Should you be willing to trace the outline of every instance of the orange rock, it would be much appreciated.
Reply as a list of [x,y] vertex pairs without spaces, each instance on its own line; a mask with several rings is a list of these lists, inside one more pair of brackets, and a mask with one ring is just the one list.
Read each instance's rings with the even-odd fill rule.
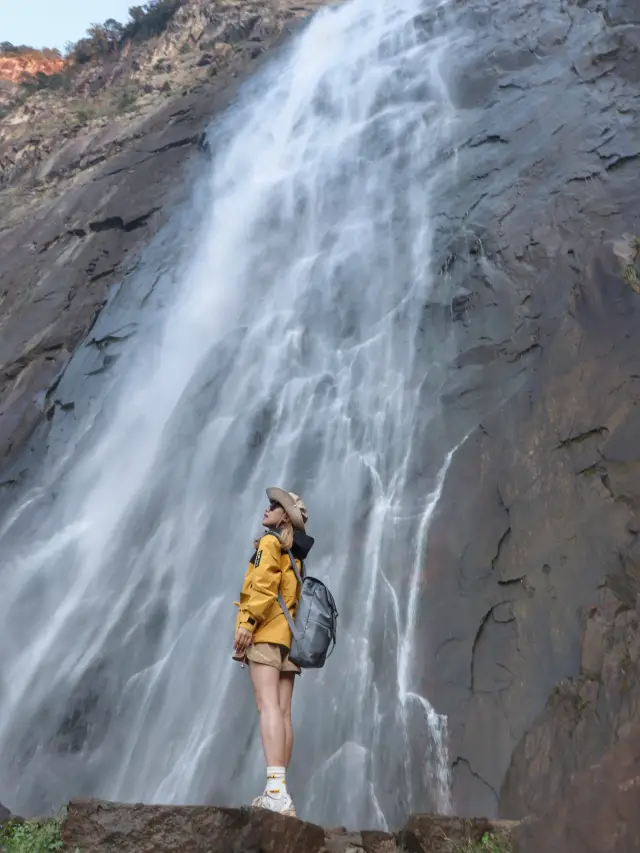
[[0,80],[8,81],[17,84],[27,77],[42,73],[49,75],[60,72],[64,68],[65,59],[44,58],[35,50],[33,54],[29,53],[17,55],[6,55],[0,56]]

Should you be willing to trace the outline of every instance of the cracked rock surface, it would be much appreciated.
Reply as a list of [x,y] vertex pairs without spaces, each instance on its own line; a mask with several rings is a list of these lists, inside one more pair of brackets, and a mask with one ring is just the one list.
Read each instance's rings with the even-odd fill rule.
[[[640,712],[640,606],[631,608],[628,602],[616,601],[605,605],[584,608],[580,674],[572,678],[563,679],[555,686],[544,709],[516,748],[501,791],[501,812],[522,818],[529,814],[542,815],[550,811],[576,784],[575,775],[587,770],[629,737],[629,745],[638,743]],[[638,560],[626,569],[629,586],[635,587],[640,576]],[[640,754],[633,745],[636,763],[640,760]],[[640,775],[637,766],[633,774]]]
[[[517,833],[523,850],[561,850],[567,853],[597,853],[604,850],[628,853],[640,849],[640,815],[637,808],[640,776],[640,600],[636,595],[640,573],[637,559],[627,560],[615,583],[621,599],[605,605],[586,608],[582,615],[582,641],[580,674],[555,686],[545,708],[516,748],[501,791],[500,807],[502,812],[514,815],[533,815],[535,819],[525,821]],[[637,605],[633,608],[628,599],[635,593]]]
[[[640,181],[640,23],[636,4],[623,0],[613,3],[521,0],[510,3],[470,3],[457,7],[476,35],[454,76],[452,93],[458,123],[457,156],[444,166],[436,212],[435,248],[442,298],[450,307],[448,323],[459,354],[440,395],[449,448],[462,441],[452,460],[429,534],[420,603],[422,692],[449,718],[454,808],[465,814],[498,814],[500,789],[514,750],[560,680],[577,674],[580,667],[580,613],[583,606],[611,601],[613,589],[633,603],[638,580],[627,568],[636,563],[640,525],[640,349],[640,301],[636,287],[640,224],[638,200]],[[512,815],[513,800],[506,799],[503,812],[508,817],[525,814],[535,798],[530,788]]]
[[[206,4],[203,0],[190,0],[162,36],[128,52],[113,66],[92,65],[82,72],[79,84],[97,115],[92,119],[73,120],[76,103],[69,94],[37,95],[3,120],[0,130],[0,472],[7,467],[45,416],[53,415],[55,386],[71,355],[93,326],[114,285],[125,280],[138,263],[138,252],[167,220],[169,210],[189,194],[186,162],[210,157],[205,130],[217,110],[229,104],[237,88],[287,32],[318,5],[312,0],[293,5],[283,2]],[[108,116],[99,114],[106,105],[100,100],[124,85],[137,97],[132,109],[117,108]],[[198,64],[206,45],[214,45],[215,60],[204,68]]]

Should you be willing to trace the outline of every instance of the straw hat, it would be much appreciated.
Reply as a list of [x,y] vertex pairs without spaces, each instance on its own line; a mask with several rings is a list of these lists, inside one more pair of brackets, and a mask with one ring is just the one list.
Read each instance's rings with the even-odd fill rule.
[[292,523],[293,527],[301,531],[305,532],[305,524],[308,518],[308,514],[306,506],[300,497],[294,493],[291,493],[277,487],[269,487],[266,491],[268,497],[271,502],[278,503],[286,512]]

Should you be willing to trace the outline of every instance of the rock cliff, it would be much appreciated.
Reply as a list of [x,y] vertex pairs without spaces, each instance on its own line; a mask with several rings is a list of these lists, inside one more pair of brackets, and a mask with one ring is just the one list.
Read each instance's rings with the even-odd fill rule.
[[136,253],[161,226],[167,209],[185,192],[185,166],[191,155],[206,157],[203,132],[217,110],[228,103],[239,83],[259,65],[261,57],[317,5],[314,0],[293,5],[279,2],[219,3],[191,0],[177,12],[166,33],[78,72],[70,91],[41,91],[14,107],[0,128],[0,471],[24,443],[37,424],[56,410],[55,384],[78,343],[87,335],[112,287],[136,266]]
[[[521,837],[531,849],[561,850],[566,852],[614,850],[618,853],[630,853],[640,847],[640,821],[637,809],[640,767],[640,610],[624,601],[586,608],[582,615],[583,626],[580,673],[576,677],[563,680],[554,688],[546,706],[516,748],[501,790],[500,811],[515,816],[533,815],[537,818],[522,828]],[[637,581],[637,567],[633,567],[623,596]]]
[[[640,109],[640,21],[637,5],[620,0],[604,8],[596,3],[523,2],[464,6],[478,34],[453,91],[464,129],[452,179],[443,183],[437,241],[442,277],[453,295],[448,322],[457,340],[458,360],[443,390],[443,415],[450,435],[466,438],[453,459],[429,538],[420,608],[425,656],[422,690],[449,716],[455,802],[463,812],[496,814],[502,782],[514,749],[546,701],[556,682],[579,673],[581,608],[613,600],[612,590],[624,588],[628,602],[636,590],[637,535],[640,530],[640,468],[638,444],[640,385],[637,186],[640,175],[640,145],[635,128]],[[523,794],[517,813],[533,805]]]
[[[524,827],[534,849],[608,849],[618,812],[627,817],[628,829],[617,850],[638,849],[637,827],[629,806],[636,790],[638,620],[640,504],[640,353],[636,344],[640,319],[638,184],[640,176],[640,13],[632,0],[566,2],[556,0],[469,3],[460,12],[478,36],[448,81],[462,132],[452,169],[445,164],[435,207],[435,244],[441,301],[424,307],[434,327],[454,337],[458,356],[442,390],[443,422],[461,444],[449,471],[429,536],[420,605],[422,693],[449,718],[456,808],[463,814],[552,816]],[[164,35],[140,49],[84,71],[71,96],[40,92],[10,114],[0,130],[0,467],[7,490],[18,481],[26,459],[18,454],[38,425],[72,403],[56,395],[57,382],[74,349],[88,335],[115,282],[126,282],[140,248],[162,224],[168,208],[182,199],[186,160],[207,155],[204,131],[215,110],[227,103],[238,83],[314,3],[211,4],[190,0]],[[136,836],[136,821],[165,820],[168,813],[75,803],[64,830],[70,844],[91,832],[96,850],[106,849],[113,819]],[[208,810],[206,820],[250,827],[263,824],[249,813]],[[363,836],[350,847],[378,853],[398,849],[398,837]],[[324,832],[300,823],[299,853],[327,846]],[[260,849],[263,837],[243,828],[233,849]],[[419,836],[407,828],[402,843]]]

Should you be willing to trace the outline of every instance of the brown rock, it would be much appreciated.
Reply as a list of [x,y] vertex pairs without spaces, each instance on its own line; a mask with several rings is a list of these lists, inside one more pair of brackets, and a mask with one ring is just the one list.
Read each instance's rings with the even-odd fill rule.
[[640,801],[640,725],[636,724],[630,734],[614,746],[608,749],[600,761],[574,775],[563,797],[540,819],[524,823],[514,832],[521,853],[540,853],[546,851],[556,853],[636,853],[640,848],[640,811],[637,806]]
[[425,815],[411,816],[406,826],[399,835],[399,841],[409,853],[452,853],[452,851],[465,850],[480,844],[484,836],[490,835],[498,843],[508,842],[517,822],[503,821],[494,822],[481,818],[471,819]]
[[637,611],[617,602],[606,606],[588,609],[584,621],[582,673],[579,677],[564,680],[555,687],[544,710],[536,719],[515,750],[501,790],[500,813],[518,819],[528,814],[545,815],[574,790],[574,780],[579,774],[598,763],[618,742],[630,737],[640,718],[640,619]]
[[262,810],[242,809],[224,809],[207,806],[186,806],[182,807],[115,804],[92,800],[71,801],[62,830],[62,840],[71,851],[78,848],[85,853],[113,853],[114,848],[120,853],[257,853],[261,851],[277,853],[322,853],[326,833],[319,827]]
[[65,67],[65,61],[61,58],[45,57],[39,50],[24,51],[17,55],[0,55],[0,81],[8,81],[14,83],[18,83],[25,79],[38,73],[49,75],[60,72]]
[[413,816],[398,835],[375,831],[352,832],[345,829],[325,830],[316,825],[261,810],[220,808],[212,806],[125,805],[94,800],[75,800],[70,803],[62,829],[62,840],[68,849],[78,849],[85,853],[182,853],[402,853],[451,853],[471,843],[479,842],[487,832],[497,841],[508,843],[517,824],[505,821],[471,820],[425,815]]
[[397,853],[396,837],[388,833],[380,832],[355,832],[349,831],[344,828],[325,830],[325,839],[322,853]]
[[587,613],[583,633],[581,667],[581,673],[590,678],[595,678],[599,676],[604,662],[605,650],[604,639],[608,631],[609,625],[595,607],[589,609]]
[[397,847],[395,837],[391,836],[387,833],[376,831],[363,831],[361,834],[363,850],[367,853],[396,853]]

